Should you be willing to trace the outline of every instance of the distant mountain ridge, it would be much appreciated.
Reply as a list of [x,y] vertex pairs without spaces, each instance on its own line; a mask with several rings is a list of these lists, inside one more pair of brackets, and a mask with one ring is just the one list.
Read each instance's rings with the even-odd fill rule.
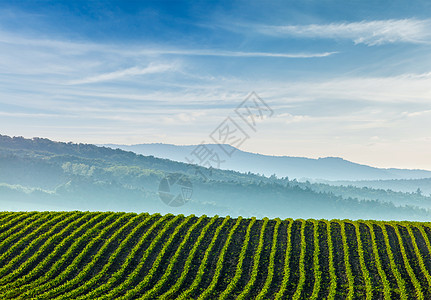
[[[258,217],[301,218],[410,220],[430,221],[431,211],[431,198],[419,193],[397,193],[390,191],[363,188],[332,186],[320,183],[302,182],[274,176],[267,177],[248,172],[242,173],[236,171],[206,168],[201,166],[137,154],[133,152],[92,145],[57,142],[42,138],[9,137],[0,134],[0,208],[5,211],[56,210],[77,210],[150,212],[183,214]],[[173,197],[183,193],[183,186],[192,191],[192,196],[187,203],[172,206],[166,203],[165,195]],[[183,178],[181,185],[175,187],[176,180],[170,182],[174,184],[172,189],[165,184],[169,178]]]
[[[268,176],[274,174],[280,177],[286,177],[300,179],[329,180],[380,180],[403,179],[414,179],[431,178],[431,171],[390,168],[378,168],[348,161],[338,157],[328,157],[315,159],[302,157],[280,156],[272,156],[246,152],[228,145],[206,144],[205,147],[218,154],[223,162],[219,165],[221,169],[236,170],[234,171],[259,173]],[[185,145],[187,146],[168,144],[155,143],[151,144],[122,145],[114,144],[106,144],[102,146],[129,151],[144,155],[151,155],[155,157],[164,158],[181,162],[188,162],[186,158],[189,156],[198,145]],[[225,154],[220,146],[233,152],[231,157]]]

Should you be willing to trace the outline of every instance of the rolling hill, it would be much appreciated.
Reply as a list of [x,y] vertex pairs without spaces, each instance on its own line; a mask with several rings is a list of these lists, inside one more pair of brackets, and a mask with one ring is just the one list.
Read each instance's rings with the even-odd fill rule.
[[271,219],[242,218],[148,214],[87,212],[56,212],[0,213],[0,299],[350,299],[354,297],[360,299],[430,299],[431,273],[431,228],[428,223],[335,220]]
[[[430,219],[431,198],[423,195],[391,192],[380,190],[338,187],[320,184],[304,183],[274,176],[268,177],[255,174],[209,168],[148,156],[139,155],[132,152],[86,144],[62,143],[40,138],[27,139],[19,137],[0,136],[0,207],[4,210],[61,210],[117,211],[209,215],[255,217],[328,218],[407,220],[425,221]],[[183,197],[182,184],[172,185],[172,191],[166,191],[166,180],[171,179],[179,176],[190,182],[188,189],[192,196],[182,202],[172,201],[176,197]]]
[[[220,164],[220,168],[228,170],[233,170],[241,172],[250,172],[263,174],[267,176],[274,174],[280,177],[286,177],[300,179],[310,179],[339,180],[376,180],[399,179],[412,179],[431,178],[431,171],[423,170],[414,170],[390,168],[385,169],[368,166],[351,162],[338,157],[328,157],[313,159],[302,157],[280,156],[272,156],[246,152],[228,145],[206,144],[205,146],[213,152],[218,154],[223,162]],[[163,144],[148,144],[126,145],[109,144],[103,145],[114,149],[121,149],[127,151],[132,151],[138,154],[148,155],[183,162],[188,162],[187,158],[193,152],[197,145],[178,146],[179,145]],[[228,156],[223,150],[224,149],[233,155]]]
[[354,186],[359,188],[366,187],[376,189],[381,189],[397,191],[397,192],[412,193],[419,192],[423,194],[430,195],[431,193],[431,178],[425,178],[421,179],[404,179],[382,180],[372,180],[350,181],[331,181],[323,180],[319,181],[319,182],[335,186],[342,186],[340,185],[349,186]]

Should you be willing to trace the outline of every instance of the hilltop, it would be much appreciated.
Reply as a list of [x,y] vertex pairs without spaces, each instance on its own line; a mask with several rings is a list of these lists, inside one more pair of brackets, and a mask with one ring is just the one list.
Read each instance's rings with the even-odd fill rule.
[[[431,178],[431,171],[423,170],[416,170],[389,168],[378,168],[362,164],[352,162],[339,157],[324,157],[315,159],[303,157],[262,155],[262,154],[247,152],[229,145],[205,144],[205,146],[213,152],[218,154],[223,162],[219,168],[244,172],[260,173],[270,177],[273,173],[279,177],[286,177],[300,179],[329,180],[333,181],[338,180],[377,180],[400,179],[414,179]],[[109,144],[101,145],[115,149],[121,149],[127,151],[132,151],[138,154],[168,159],[181,162],[187,162],[187,158],[190,154],[198,145],[176,145],[168,144],[155,143],[151,144],[143,144],[127,145]],[[228,155],[222,150],[225,150],[233,155]]]
[[[431,207],[431,199],[423,195],[346,187],[333,187],[323,184],[303,183],[275,176],[267,177],[255,174],[209,168],[148,156],[139,155],[132,152],[86,144],[63,143],[40,138],[27,139],[19,137],[0,136],[0,202],[4,210],[21,210],[23,206],[28,210],[90,210],[174,213],[242,216],[311,218],[391,219],[428,220],[431,216],[427,209]],[[174,207],[166,205],[158,195],[163,179],[173,174],[179,174],[189,180],[192,186],[192,196],[186,204]]]

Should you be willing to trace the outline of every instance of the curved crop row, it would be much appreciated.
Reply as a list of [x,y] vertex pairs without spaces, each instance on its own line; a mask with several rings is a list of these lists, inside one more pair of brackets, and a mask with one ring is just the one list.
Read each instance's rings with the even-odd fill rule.
[[[100,271],[84,284],[73,290],[65,294],[61,295],[62,298],[74,298],[85,291],[90,289],[102,278],[112,265],[121,252],[127,244],[134,236],[139,229],[147,224],[152,218],[145,215],[143,220],[138,223],[130,232],[126,237],[109,257],[109,260],[105,263]],[[139,215],[129,221],[133,222],[138,221]]]
[[236,286],[241,276],[242,272],[242,267],[243,263],[246,253],[247,248],[249,247],[250,235],[251,230],[256,221],[256,218],[253,218],[249,224],[247,228],[245,238],[242,246],[234,276],[227,287],[221,294],[218,299],[226,299]]
[[[6,261],[10,262],[12,253],[13,255],[19,247],[24,245],[42,232],[52,224],[55,224],[55,220],[49,220],[48,222],[44,222],[49,218],[49,214],[38,216],[37,214],[30,218],[26,219],[23,223],[19,223],[5,232],[5,236],[1,238],[2,242],[1,249],[6,248],[8,249],[0,255],[0,261]],[[14,233],[12,233],[17,227],[21,227],[21,229]],[[31,231],[32,233],[26,234],[27,231]],[[60,216],[56,217],[60,219]]]
[[[81,282],[85,282],[83,280],[86,276],[92,269],[108,248],[109,244],[113,242],[121,232],[125,230],[132,225],[135,219],[139,216],[135,215],[129,219],[127,223],[123,225],[110,236],[99,250],[96,255],[92,256],[92,261],[85,266],[73,279],[69,280],[53,289],[40,296],[43,298],[53,299],[53,297],[62,294],[66,291],[71,287]],[[127,215],[124,215],[117,220],[127,219]],[[59,296],[59,298],[63,299],[63,295]]]
[[[118,298],[117,295],[123,292],[127,292],[128,288],[133,282],[137,277],[144,265],[147,260],[148,256],[151,254],[158,243],[162,238],[167,230],[168,230],[181,218],[183,218],[183,215],[178,215],[166,223],[163,229],[159,231],[157,236],[153,240],[150,246],[146,250],[139,263],[134,269],[132,273],[128,274],[127,278],[122,283],[118,285],[108,293],[101,296],[100,299],[111,299]],[[183,221],[183,223],[187,221]]]
[[41,213],[29,212],[25,212],[7,213],[6,211],[6,213],[1,220],[0,228],[0,232],[2,232],[6,229],[11,227],[10,226],[14,224],[16,225],[15,223],[23,220],[31,216],[43,214]]
[[[412,239],[415,250],[415,252],[419,260],[419,263],[422,271],[426,277],[428,284],[428,289],[431,294],[431,278],[430,273],[424,264],[424,260],[418,248],[418,247],[414,234],[413,234],[411,226],[407,226],[410,235]],[[428,258],[431,254],[431,246],[430,241],[424,230],[423,225],[419,225],[415,227],[419,232],[422,238],[425,242],[427,251],[428,251]]]
[[274,228],[273,238],[271,246],[270,261],[268,267],[268,275],[266,279],[265,283],[262,289],[258,295],[257,295],[256,299],[264,299],[264,298],[268,292],[270,285],[271,285],[274,273],[275,256],[277,247],[278,230],[281,223],[281,219],[276,219],[276,224]]
[[415,291],[417,299],[424,299],[423,293],[422,293],[419,281],[417,279],[407,257],[407,256],[402,238],[399,230],[398,225],[395,224],[392,226],[394,229],[397,237],[401,252],[404,264],[412,282],[415,289]]
[[300,233],[301,241],[300,249],[299,268],[299,272],[300,274],[299,281],[292,299],[297,300],[300,298],[305,280],[305,263],[304,261],[305,257],[306,247],[305,230],[306,222],[305,220],[301,220],[301,229]]
[[[0,295],[0,299],[2,297],[8,298],[15,294],[16,294],[25,289],[29,288],[30,285],[26,285],[27,281],[28,282],[40,272],[41,272],[48,263],[55,258],[57,254],[65,249],[66,243],[80,236],[89,230],[93,225],[94,227],[94,222],[98,219],[97,217],[89,214],[82,216],[86,219],[89,218],[89,219],[68,236],[61,242],[56,244],[55,249],[48,255],[34,268],[30,272],[16,280],[2,287],[1,291],[5,290],[9,291],[5,294]],[[39,277],[36,281],[32,281],[32,286],[36,286],[40,281],[41,277]],[[59,264],[58,263],[62,260],[57,260],[54,264],[50,269],[51,270],[55,269],[55,263]],[[18,290],[12,288],[19,286]],[[99,217],[101,216],[99,213]]]
[[131,265],[133,258],[135,258],[137,252],[141,248],[145,241],[147,241],[150,234],[154,232],[159,225],[163,223],[167,219],[168,215],[161,217],[157,214],[151,216],[145,221],[149,221],[154,218],[159,217],[159,219],[153,223],[149,229],[142,235],[125,260],[119,270],[118,270],[113,274],[110,277],[107,282],[101,285],[87,294],[76,299],[93,299],[100,295],[106,291],[114,285],[125,273],[127,268]]
[[363,276],[365,284],[366,295],[366,299],[372,299],[373,295],[372,291],[372,287],[371,278],[368,270],[365,263],[364,252],[361,237],[360,230],[360,226],[358,222],[354,222],[353,224],[355,228],[356,239],[358,248],[358,252],[361,269]]
[[[14,213],[13,212],[3,211],[4,212],[0,212],[0,222],[3,222],[3,224],[5,220],[12,217]],[[1,229],[1,224],[0,227]]]
[[222,269],[224,259],[229,245],[233,235],[240,224],[243,218],[239,217],[236,222],[235,224],[232,228],[227,238],[221,251],[218,259],[216,264],[216,268],[211,282],[210,284],[204,292],[200,295],[198,299],[204,299],[208,297],[212,292],[216,285],[219,279],[220,273]]
[[381,228],[383,235],[386,247],[386,250],[389,258],[389,262],[393,273],[395,277],[399,290],[401,299],[407,299],[407,291],[405,287],[405,283],[399,271],[395,262],[394,256],[391,248],[385,224],[375,223],[375,224]]
[[320,299],[351,298],[378,299],[427,299],[431,293],[431,235],[428,223],[408,222],[317,220],[244,219],[240,217],[236,219],[217,217],[149,214],[84,212],[0,213],[0,299],[215,299]]
[[378,273],[379,276],[382,282],[383,288],[384,299],[386,300],[390,300],[391,298],[391,291],[388,279],[383,269],[382,264],[378,250],[376,239],[376,236],[373,225],[372,223],[366,222],[365,224],[368,228],[370,232],[371,238],[371,243],[373,252],[374,260]]
[[[49,238],[41,245],[37,251],[15,270],[2,278],[2,280],[6,280],[10,281],[18,277],[27,270],[27,268],[40,258],[46,255],[45,251],[50,247],[60,243],[63,239],[67,238],[69,231],[73,230],[74,226],[78,224],[88,216],[83,214],[81,217],[77,218],[79,215],[75,214],[64,220],[55,226],[49,231],[45,234],[42,234],[36,241],[44,236]],[[58,233],[51,235],[50,234],[56,226],[61,224],[67,225],[62,229]],[[10,285],[5,285],[2,290],[8,287]],[[41,262],[36,265],[41,267]],[[12,283],[15,284],[16,280]],[[72,221],[69,224],[68,221]]]
[[427,286],[428,291],[430,291],[431,285],[431,277],[425,265],[424,260],[421,254],[414,234],[412,230],[412,226],[410,224],[406,224],[406,228],[412,241],[413,246],[415,254],[418,260],[421,271],[425,277],[427,281],[428,287]]
[[[193,281],[189,288],[183,292],[182,293],[178,298],[181,299],[186,299],[190,298],[190,296],[197,288],[201,281],[204,274],[207,262],[209,258],[212,253],[212,250],[220,233],[220,232],[224,227],[230,218],[229,219],[229,216],[223,220],[222,224],[218,227],[210,244],[207,250],[203,259],[202,260],[198,270],[196,276]],[[236,228],[233,227],[230,231],[229,235],[233,234],[233,233]]]
[[[68,276],[73,272],[77,270],[77,267],[80,262],[85,259],[87,255],[95,244],[111,230],[114,228],[126,218],[126,215],[120,216],[119,214],[111,214],[102,222],[110,225],[103,228],[90,242],[86,244],[85,248],[80,252],[66,268],[62,269],[61,273],[56,276],[55,278],[51,278],[43,284],[36,286],[33,288],[28,290],[23,294],[23,298],[33,297],[40,294],[39,299],[44,297],[49,298],[53,294],[58,292],[54,290],[56,286],[67,280]],[[95,235],[97,232],[97,230],[92,230],[91,235]],[[114,222],[109,224],[112,220],[119,216]]]
[[310,299],[317,299],[319,294],[321,283],[321,273],[319,265],[319,255],[320,251],[319,246],[318,222],[313,220],[313,221],[313,236],[314,248],[313,259],[314,277],[314,282],[313,291],[311,296]]
[[[54,223],[55,225],[51,227],[51,229],[44,233],[40,235],[29,244],[19,255],[10,260],[8,264],[1,268],[0,272],[0,276],[2,276],[0,280],[0,286],[8,282],[15,277],[21,272],[31,265],[36,259],[45,249],[52,241],[56,237],[60,237],[63,232],[53,235],[52,234],[58,229],[65,225],[70,221],[75,219],[78,214],[77,212],[66,217],[60,215],[53,219],[49,222],[44,224],[43,227],[47,227]],[[38,243],[43,241],[46,237],[48,240],[43,244],[38,249],[33,255],[17,268],[11,272],[16,262],[17,262],[35,248],[37,248]],[[64,219],[59,222],[56,221],[60,219]],[[7,271],[8,275],[5,275]]]
[[193,224],[189,229],[177,249],[169,264],[166,269],[166,270],[160,280],[148,291],[140,298],[143,299],[147,299],[152,297],[158,292],[162,285],[166,282],[173,271],[174,266],[184,247],[189,240],[190,237],[192,233],[203,221],[206,217],[207,216],[203,216],[198,219],[198,221]]
[[[19,228],[24,229],[23,226],[22,222],[26,221],[27,223],[29,219],[31,221],[32,221],[36,219],[41,218],[45,215],[42,214],[20,213],[16,215],[12,215],[8,219],[4,221],[6,223],[3,223],[0,227],[0,240],[3,241],[12,234],[15,230]],[[1,247],[3,247],[3,243],[2,241]]]
[[[159,297],[161,299],[166,299],[173,295],[173,294],[177,293],[185,279],[187,274],[189,271],[193,258],[194,258],[199,246],[200,246],[208,230],[215,222],[218,218],[218,216],[214,216],[216,217],[211,218],[210,222],[204,227],[202,231],[189,254],[187,259],[184,265],[184,268],[180,276],[176,282],[175,283],[169,290]],[[216,230],[218,233],[224,224],[223,222]]]
[[241,293],[237,298],[238,299],[244,299],[249,293],[256,280],[257,276],[260,259],[263,246],[265,230],[269,220],[268,218],[265,218],[261,230],[261,234],[260,234],[258,247],[255,254],[253,258],[253,267],[250,280],[249,280]]
[[326,226],[327,230],[327,239],[329,258],[329,265],[330,283],[328,297],[328,299],[334,299],[335,297],[337,285],[335,268],[334,265],[334,249],[332,240],[331,235],[331,226],[329,221],[325,221]]
[[[65,267],[64,262],[74,254],[76,250],[81,245],[94,233],[102,226],[108,223],[112,216],[110,217],[106,214],[99,214],[92,220],[95,222],[92,227],[77,239],[75,241],[67,250],[51,267],[48,272],[36,279],[27,284],[22,285],[18,288],[14,289],[8,293],[12,294],[24,292],[22,296],[27,297],[36,293],[43,291],[43,287],[47,285],[40,285],[43,283],[49,281],[54,274],[60,271],[61,268]],[[22,278],[25,279],[25,277]]]
[[338,222],[341,227],[341,234],[343,246],[344,261],[348,283],[348,290],[347,299],[353,299],[354,293],[354,280],[353,276],[349,259],[349,251],[347,241],[345,225],[345,222],[339,221]]
[[287,228],[287,242],[285,255],[284,264],[283,275],[283,279],[279,290],[275,296],[275,299],[282,299],[287,287],[288,281],[289,283],[290,273],[290,269],[289,265],[291,256],[292,249],[291,236],[292,228],[294,220],[292,219],[288,219],[287,221],[289,222]]
[[[146,275],[135,287],[131,289],[129,288],[125,295],[118,299],[129,299],[136,295],[136,294],[146,286],[147,286],[149,282],[152,278],[157,270],[168,248],[172,243],[175,237],[179,234],[181,229],[186,226],[189,221],[195,216],[191,215],[186,218],[182,221],[180,225],[176,226],[174,232],[170,236],[168,240],[164,243],[163,247],[157,256],[150,269]],[[199,219],[199,224],[202,219]]]

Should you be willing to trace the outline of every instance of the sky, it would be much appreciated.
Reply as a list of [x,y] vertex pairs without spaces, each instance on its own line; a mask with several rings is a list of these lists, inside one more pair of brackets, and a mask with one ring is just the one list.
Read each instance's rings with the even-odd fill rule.
[[258,120],[254,131],[240,120],[236,122],[249,137],[241,146],[241,150],[271,155],[284,155],[316,158],[334,156],[360,163],[381,167],[431,169],[431,4],[426,1],[137,1],[0,1],[0,133],[12,136],[43,137],[57,140],[101,144],[109,143],[124,144],[155,143],[188,144],[211,143],[211,134],[229,117],[236,119],[235,110],[253,91],[271,108],[272,114]]

